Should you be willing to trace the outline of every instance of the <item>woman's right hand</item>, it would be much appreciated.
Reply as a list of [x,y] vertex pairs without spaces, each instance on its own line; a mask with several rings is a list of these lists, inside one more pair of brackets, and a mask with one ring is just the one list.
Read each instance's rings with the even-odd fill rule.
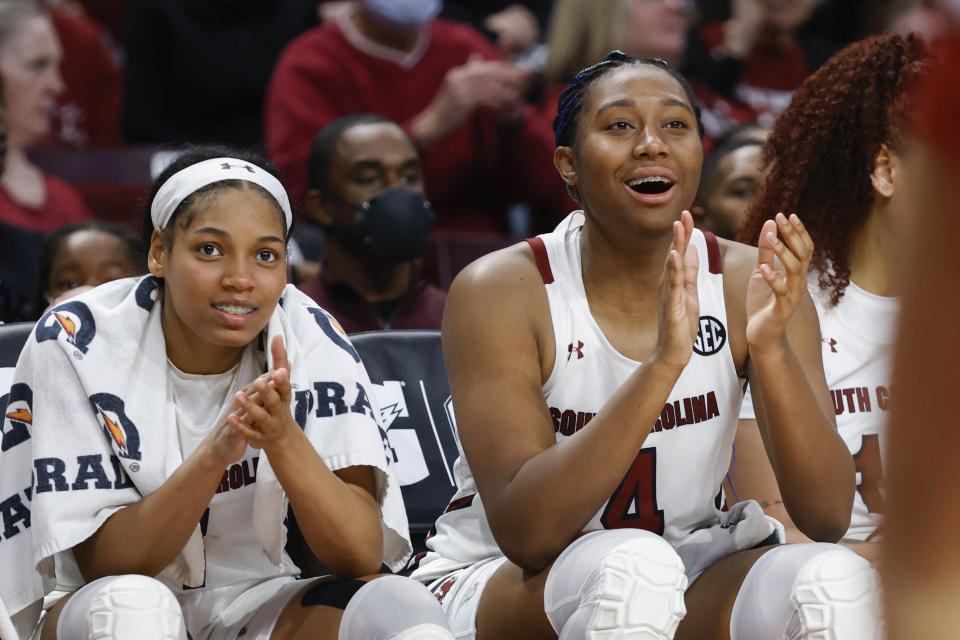
[[689,211],[682,211],[681,220],[673,223],[673,239],[659,284],[660,311],[659,316],[659,331],[655,359],[678,372],[684,368],[690,359],[699,328],[699,303],[697,287],[699,260],[696,247],[690,244],[693,227],[693,219]]
[[[234,427],[230,423],[228,419],[231,414],[243,414],[243,409],[233,402],[221,421],[217,425],[206,437],[203,442],[211,457],[225,468],[231,464],[238,461],[243,455],[248,445],[247,439]],[[243,393],[248,395],[255,403],[257,398],[253,380],[243,389]],[[257,378],[268,378],[272,375],[268,372]]]

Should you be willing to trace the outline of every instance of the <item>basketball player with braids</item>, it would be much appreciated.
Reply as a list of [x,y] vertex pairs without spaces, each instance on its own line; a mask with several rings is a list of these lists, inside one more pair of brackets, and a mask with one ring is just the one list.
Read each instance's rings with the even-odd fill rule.
[[[894,260],[903,246],[911,219],[901,213],[916,201],[902,170],[911,113],[915,112],[914,89],[926,70],[924,47],[918,38],[886,35],[853,43],[831,59],[803,84],[773,130],[764,152],[770,171],[741,229],[740,240],[755,243],[762,234],[764,211],[791,210],[800,214],[815,245],[808,287],[819,316],[825,377],[832,397],[837,424],[857,469],[857,488],[849,528],[844,537],[860,553],[873,560],[878,551],[877,545],[856,544],[878,540],[884,507],[881,458],[886,448],[886,425],[892,377],[891,362],[899,292]],[[739,498],[757,498],[770,514],[786,525],[788,542],[808,539],[793,523],[766,457],[751,405],[745,401],[736,442],[736,463],[731,470],[731,485]]]
[[[427,583],[442,602],[457,638],[668,638],[758,640],[830,637],[846,639],[879,637],[876,580],[869,562],[833,542],[847,529],[854,490],[853,463],[836,429],[823,377],[815,309],[806,292],[806,270],[814,247],[799,217],[780,213],[764,223],[759,250],[695,231],[689,210],[698,186],[703,156],[699,110],[686,82],[663,62],[614,53],[580,73],[560,98],[555,124],[555,165],[583,210],[571,213],[555,231],[481,258],[460,274],[450,290],[443,325],[443,346],[462,447],[457,465],[458,489],[412,576]],[[761,408],[759,424],[794,520],[816,543],[770,547],[781,532],[753,501],[720,512],[718,492],[729,465],[745,379],[751,380]]]

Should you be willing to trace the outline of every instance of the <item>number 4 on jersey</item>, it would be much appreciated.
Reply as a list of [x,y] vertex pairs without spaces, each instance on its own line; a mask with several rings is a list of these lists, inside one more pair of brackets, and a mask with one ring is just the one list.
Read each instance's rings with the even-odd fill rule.
[[657,508],[656,493],[656,448],[650,447],[640,450],[629,470],[610,499],[601,517],[601,522],[606,529],[623,528],[635,528],[644,529],[662,536],[664,529],[664,511]]

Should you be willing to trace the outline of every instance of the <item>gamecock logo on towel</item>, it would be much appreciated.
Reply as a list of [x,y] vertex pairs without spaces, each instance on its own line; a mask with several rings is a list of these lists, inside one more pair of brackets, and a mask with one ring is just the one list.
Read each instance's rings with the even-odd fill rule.
[[74,346],[79,352],[85,354],[96,333],[96,327],[92,314],[85,303],[77,301],[69,301],[55,307],[46,313],[37,324],[35,332],[37,343],[49,340],[55,340],[63,336],[67,343]]
[[116,396],[108,393],[93,394],[89,399],[96,417],[105,433],[117,445],[117,453],[119,457],[137,461],[141,460],[139,432],[134,424],[125,413],[123,400]]
[[0,451],[6,451],[23,442],[29,440],[33,419],[32,410],[33,396],[32,391],[28,385],[23,383],[12,384],[9,394],[0,397],[0,406],[3,410],[3,421],[1,430],[2,436],[0,440]]
[[360,357],[350,342],[342,328],[336,320],[319,308],[307,308],[306,310],[314,317],[317,323],[330,340],[349,354],[357,363],[361,362]]
[[147,311],[151,311],[159,294],[160,288],[163,282],[158,278],[152,275],[144,278],[137,287],[135,294],[135,299],[138,305]]

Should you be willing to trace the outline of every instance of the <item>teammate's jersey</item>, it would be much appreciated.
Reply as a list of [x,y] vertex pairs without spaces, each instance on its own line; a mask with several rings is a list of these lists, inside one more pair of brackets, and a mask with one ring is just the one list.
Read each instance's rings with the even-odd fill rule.
[[889,409],[893,343],[899,305],[896,299],[870,294],[851,282],[837,306],[830,306],[827,294],[811,285],[810,292],[815,302],[821,326],[823,362],[826,379],[832,397],[838,429],[855,460],[857,485],[850,527],[845,537],[863,540],[868,539],[880,524],[884,507],[882,491],[882,461],[885,457],[887,413]]
[[[892,376],[891,361],[895,328],[899,307],[897,299],[877,296],[865,291],[851,281],[837,306],[830,305],[829,292],[819,289],[817,273],[810,273],[808,290],[814,302],[820,322],[824,373],[832,400],[839,432],[855,461],[857,489],[854,500],[850,526],[844,537],[859,540],[869,540],[881,523],[884,504],[882,489],[883,463],[886,451],[886,426]],[[749,393],[744,402],[741,418],[755,419]]]
[[[718,495],[723,477],[728,469],[742,392],[729,347],[720,250],[715,237],[694,230],[692,241],[699,255],[698,287],[700,311],[700,330],[691,360],[680,376],[652,430],[617,490],[592,518],[585,530],[630,527],[648,529],[675,543],[700,525],[716,523]],[[580,241],[584,216],[577,211],[566,218],[554,232],[529,240],[547,291],[556,347],[555,365],[543,388],[558,443],[585,426],[640,364],[622,355],[608,342],[589,309],[581,273]],[[491,532],[474,480],[461,449],[455,468],[458,489],[445,513],[436,521],[436,533],[426,542],[429,550],[412,576],[425,582],[485,558],[502,555]]]

